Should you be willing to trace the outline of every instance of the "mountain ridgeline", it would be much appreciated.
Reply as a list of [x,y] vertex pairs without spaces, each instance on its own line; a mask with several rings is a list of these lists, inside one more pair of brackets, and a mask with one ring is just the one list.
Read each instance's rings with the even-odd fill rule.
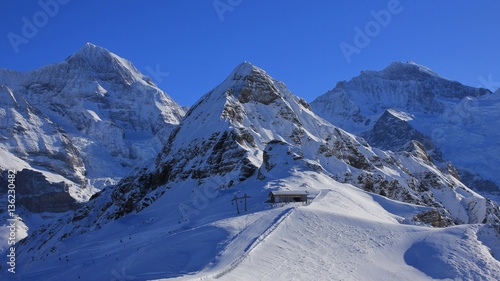
[[[181,196],[185,199],[189,198],[197,188],[216,183],[221,190],[230,190],[250,180],[263,181],[274,179],[283,171],[310,172],[326,175],[335,181],[351,184],[367,191],[376,193],[399,201],[432,207],[435,213],[433,220],[423,222],[438,226],[474,223],[499,223],[500,212],[496,203],[477,194],[461,182],[451,166],[444,170],[437,168],[422,142],[410,140],[397,152],[385,151],[371,146],[363,139],[338,128],[315,114],[307,102],[289,92],[284,84],[271,78],[267,73],[249,63],[245,62],[240,65],[218,86],[202,97],[189,111],[179,125],[173,130],[163,149],[152,163],[139,167],[115,186],[106,188],[71,218],[61,223],[67,231],[58,233],[60,239],[100,227],[129,214],[139,213],[152,205],[163,196]],[[186,185],[191,186],[182,190],[177,187]]]
[[[18,195],[26,198],[31,197],[36,201],[53,192],[50,187],[43,192],[44,186],[64,184],[71,196],[58,196],[74,202],[68,204],[87,202],[91,195],[105,186],[115,184],[134,167],[153,157],[160,151],[170,132],[181,121],[185,111],[165,93],[155,86],[151,79],[143,75],[128,61],[100,47],[87,43],[86,45],[62,62],[27,72],[0,70],[0,141],[3,157],[9,157],[1,165],[1,170],[14,169],[21,171],[31,171],[44,175],[36,179],[41,184],[35,192],[25,194],[21,188]],[[39,213],[56,210],[55,208],[37,209]],[[69,209],[61,208],[57,212],[63,212]]]
[[500,185],[499,167],[500,160],[497,140],[500,136],[500,130],[496,124],[500,114],[500,95],[483,88],[475,88],[463,85],[458,82],[447,80],[425,67],[411,62],[406,63],[396,62],[381,71],[367,71],[347,82],[339,82],[334,89],[314,100],[311,105],[317,114],[336,125],[348,131],[364,137],[374,146],[395,151],[400,150],[411,138],[420,141],[429,152],[439,167],[444,168],[451,162],[456,168],[464,183],[477,191],[498,194]]
[[[368,71],[348,82],[341,82],[331,91],[315,100],[311,105],[288,90],[285,84],[272,78],[263,70],[246,61],[238,65],[223,82],[204,95],[186,112],[127,61],[96,45],[88,44],[64,62],[26,73],[0,70],[1,126],[1,147],[20,168],[36,171],[48,181],[57,182],[48,174],[56,174],[75,190],[89,184],[102,190],[79,200],[85,202],[81,208],[32,231],[19,248],[20,262],[40,269],[45,262],[58,263],[63,255],[76,249],[74,241],[99,238],[104,240],[118,229],[139,235],[141,227],[160,241],[167,235],[172,235],[226,218],[233,208],[224,204],[244,194],[246,209],[262,212],[268,210],[267,196],[271,190],[304,190],[323,199],[326,195],[316,186],[319,182],[352,187],[376,198],[387,198],[415,212],[405,218],[398,216],[398,223],[431,227],[448,227],[467,224],[496,225],[500,224],[500,209],[498,204],[470,188],[483,189],[489,182],[493,191],[499,184],[498,173],[500,154],[495,146],[500,126],[485,125],[489,117],[500,114],[500,97],[487,90],[469,87],[442,78],[427,68],[411,63],[394,63],[381,72]],[[116,259],[110,254],[99,253],[100,264]],[[44,207],[31,204],[33,212],[42,212]],[[27,272],[22,276],[31,277],[37,272]],[[45,196],[34,190],[27,189],[37,196]],[[482,134],[482,143],[473,142]],[[123,254],[131,250],[124,247]],[[162,228],[152,228],[156,223]]]

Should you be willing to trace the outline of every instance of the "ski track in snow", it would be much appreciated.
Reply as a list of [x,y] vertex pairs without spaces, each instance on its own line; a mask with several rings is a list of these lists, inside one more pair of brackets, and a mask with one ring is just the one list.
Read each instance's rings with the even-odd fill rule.
[[[500,265],[496,259],[489,260],[480,258],[476,261],[464,260],[464,251],[480,252],[485,250],[484,245],[471,239],[475,232],[471,226],[460,226],[444,229],[423,227],[401,224],[395,219],[396,215],[389,212],[384,208],[388,207],[394,212],[407,213],[410,205],[393,202],[384,202],[370,194],[345,185],[340,184],[331,189],[323,189],[309,206],[288,208],[278,215],[267,214],[265,220],[258,219],[255,226],[249,225],[225,248],[233,254],[224,257],[226,251],[221,253],[220,261],[225,264],[222,270],[217,266],[203,270],[193,276],[183,276],[179,280],[276,280],[430,280],[437,278],[450,278],[456,280],[496,280],[500,275]],[[474,263],[487,268],[490,273],[489,277],[479,274],[479,267],[470,273],[459,268],[465,264],[473,268]],[[249,247],[235,256],[233,249],[249,242],[252,241]],[[272,217],[276,217],[266,230],[262,227]],[[459,249],[454,249],[453,245],[457,245]],[[251,240],[249,236],[258,238]],[[255,230],[262,231],[260,235]],[[431,259],[431,264],[425,261]]]
[[[399,202],[338,182],[334,178],[355,184],[355,178],[372,159],[378,163],[372,171],[389,179],[407,180],[406,173],[395,161],[413,172],[429,172],[433,175],[441,175],[436,167],[406,156],[396,159],[394,155],[370,148],[359,138],[335,128],[316,116],[281,84],[250,64],[245,62],[228,79],[205,96],[186,118],[166,146],[174,149],[164,151],[157,159],[135,175],[137,180],[131,185],[119,184],[113,192],[103,193],[88,205],[86,221],[71,217],[52,228],[48,227],[19,249],[19,280],[152,280],[160,278],[175,278],[179,280],[385,280],[429,280],[435,278],[452,278],[460,280],[500,280],[500,262],[492,256],[499,253],[498,233],[487,225],[461,225],[441,229],[415,225],[414,216],[432,208]],[[437,200],[466,222],[469,216],[462,204],[473,205],[474,221],[482,221],[487,212],[484,200],[466,189],[446,188],[444,181],[454,186],[443,174],[441,189],[430,189]],[[303,207],[295,203],[271,209],[266,202],[270,190],[305,190],[318,195],[311,204]],[[150,153],[139,132],[126,131],[125,136],[145,155]],[[230,200],[245,193],[245,213],[234,210]],[[85,111],[95,123],[106,116],[91,106]],[[135,197],[138,212],[123,213],[129,199]],[[217,181],[203,182],[203,173],[210,177],[219,177]],[[215,191],[203,189],[210,185],[226,187]],[[94,128],[96,133],[105,132],[106,126]],[[107,159],[103,157],[103,167],[112,168]],[[360,159],[356,169],[348,163]],[[411,118],[401,113],[399,118]],[[246,159],[251,165],[242,166]],[[235,178],[242,179],[233,186]],[[250,199],[247,212],[247,193]],[[95,217],[93,212],[103,212]]]
[[[259,246],[269,236],[287,219],[287,217],[291,215],[295,209],[295,207],[286,209],[276,217],[273,216],[266,219],[272,219],[272,222],[268,228],[254,240],[255,241],[244,250],[242,255],[233,262],[226,268],[212,276],[214,278],[218,278],[222,277],[233,270],[251,254],[253,250]],[[251,235],[256,235],[262,230],[258,228],[255,230],[251,229],[250,230],[248,226],[246,230]],[[239,234],[243,236],[243,233]],[[205,277],[200,279],[206,279]],[[231,247],[232,245],[228,245]]]

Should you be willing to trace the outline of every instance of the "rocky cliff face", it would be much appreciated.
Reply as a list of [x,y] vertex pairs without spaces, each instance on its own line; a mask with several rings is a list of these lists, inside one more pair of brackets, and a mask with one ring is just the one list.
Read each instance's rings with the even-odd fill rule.
[[[471,190],[458,179],[457,172],[450,164],[446,169],[439,169],[434,163],[422,137],[422,142],[414,140],[407,142],[397,151],[386,151],[370,146],[367,141],[333,125],[315,114],[304,100],[292,94],[283,83],[275,80],[262,69],[245,62],[240,65],[220,84],[201,98],[189,111],[179,125],[169,136],[162,151],[154,159],[139,166],[113,188],[107,187],[95,194],[84,206],[73,213],[39,229],[20,243],[19,254],[23,262],[34,266],[49,263],[66,266],[83,250],[77,241],[99,241],[99,245],[109,245],[104,251],[93,244],[98,260],[130,265],[132,260],[143,260],[142,247],[154,248],[166,245],[182,235],[181,247],[191,244],[197,244],[190,251],[196,252],[199,245],[192,241],[205,235],[220,234],[222,240],[227,240],[227,232],[241,233],[241,222],[261,218],[253,215],[270,211],[265,201],[270,190],[303,189],[328,196],[328,190],[318,190],[317,183],[323,187],[335,184],[337,189],[355,190],[364,196],[342,197],[349,201],[371,202],[379,209],[397,207],[405,210],[405,218],[390,214],[390,221],[395,224],[404,223],[441,227],[463,224],[500,224],[500,210],[497,204]],[[409,115],[389,110],[380,123],[420,135],[406,124]],[[237,214],[230,202],[250,193],[248,216]],[[363,221],[370,211],[361,202],[357,215]],[[217,224],[232,225],[222,233],[214,232],[216,220]],[[200,227],[204,229],[195,236],[183,236]],[[96,268],[91,256],[84,259],[92,268]],[[399,204],[386,198],[413,204]],[[25,276],[37,273],[27,270]],[[210,242],[207,247],[220,247]],[[124,249],[111,249],[111,244]],[[124,232],[116,235],[117,228]],[[236,226],[228,222],[235,220]],[[401,143],[387,143],[391,146]],[[316,200],[321,205],[321,197]]]
[[155,86],[149,78],[143,75],[128,61],[100,47],[87,43],[84,47],[63,62],[25,73],[0,70],[0,97],[4,102],[1,111],[2,146],[21,158],[35,165],[40,165],[65,176],[79,184],[84,184],[102,188],[106,183],[115,181],[123,176],[134,166],[154,156],[161,148],[161,143],[167,139],[170,132],[179,122],[185,111],[167,95]]
[[31,104],[25,96],[4,85],[0,85],[0,98],[2,101],[2,106],[0,109],[0,137],[2,146],[20,158],[25,160],[31,163],[35,166],[41,166],[66,177],[76,182],[82,183],[85,172],[85,167],[79,151],[75,146],[66,132],[61,126],[53,122],[43,113],[36,107]]
[[438,162],[443,162],[442,154],[440,151],[432,141],[432,139],[414,128],[408,123],[414,119],[405,113],[389,109],[384,112],[374,125],[372,129],[361,134],[372,146],[387,150],[397,151],[401,149],[410,142],[416,141],[423,145],[428,152],[432,155],[432,158]]
[[[64,182],[60,182],[56,183],[48,181],[45,176],[41,172],[25,169],[16,173],[16,204],[18,207],[22,207],[32,213],[41,213],[45,212],[54,213],[58,213],[65,212],[69,210],[75,210],[83,206],[82,202],[77,202],[69,193],[69,186]],[[1,175],[0,179],[1,183],[0,192],[2,194],[7,193],[8,179],[6,170]],[[8,211],[2,209],[2,213]]]
[[[5,174],[7,170],[17,170],[16,201],[19,212],[19,221],[26,220],[31,232],[46,218],[50,219],[58,214],[77,209],[100,189],[115,184],[136,166],[156,156],[172,131],[179,123],[185,113],[183,109],[147,77],[143,75],[128,61],[100,47],[89,43],[62,62],[27,72],[19,72],[0,69],[0,169]],[[0,196],[7,203],[6,185],[2,184]],[[7,216],[5,211],[0,217]],[[29,219],[31,215],[37,218]]]
[[347,82],[341,82],[331,91],[319,97],[311,103],[314,110],[321,116],[336,125],[351,132],[365,136],[372,145],[396,151],[410,140],[418,140],[428,149],[439,167],[446,168],[447,161],[451,161],[468,184],[477,190],[492,190],[492,185],[496,186],[494,190],[499,191],[500,180],[497,168],[500,162],[498,146],[494,140],[500,136],[500,132],[495,124],[499,120],[500,97],[498,93],[492,94],[489,90],[466,86],[454,81],[447,80],[423,66],[412,63],[395,62],[382,71],[367,71]]
[[60,239],[79,233],[87,232],[129,215],[143,212],[164,196],[186,200],[191,196],[199,197],[200,188],[216,181],[219,191],[229,191],[250,181],[267,181],[281,177],[288,173],[313,173],[325,175],[336,181],[349,184],[400,201],[431,207],[436,211],[417,218],[425,223],[447,226],[457,224],[499,222],[500,213],[496,204],[472,191],[457,179],[456,174],[438,169],[423,144],[416,141],[407,142],[398,152],[385,151],[369,146],[365,140],[342,130],[315,115],[306,102],[288,91],[283,83],[275,80],[262,70],[248,63],[243,63],[235,69],[227,79],[200,99],[190,110],[180,125],[170,136],[163,150],[155,160],[137,168],[134,173],[124,179],[113,189],[107,188],[92,198],[89,203],[60,226],[64,226],[64,233],[55,226],[54,235]]

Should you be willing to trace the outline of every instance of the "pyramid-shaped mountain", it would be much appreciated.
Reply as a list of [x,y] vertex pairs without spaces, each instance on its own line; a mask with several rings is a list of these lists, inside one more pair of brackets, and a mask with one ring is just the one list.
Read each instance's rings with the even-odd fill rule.
[[[39,230],[23,241],[19,250],[20,262],[31,266],[19,275],[28,278],[37,274],[50,275],[54,278],[91,274],[97,269],[106,278],[112,278],[115,273],[104,270],[103,265],[110,265],[114,268],[126,268],[126,272],[149,279],[179,276],[188,273],[210,272],[207,276],[220,277],[235,268],[256,246],[290,216],[298,226],[302,222],[320,231],[322,227],[334,225],[332,220],[321,227],[330,211],[343,213],[336,218],[346,223],[357,221],[358,227],[344,225],[338,229],[351,229],[351,235],[368,225],[400,225],[443,227],[461,224],[486,224],[499,222],[500,213],[496,204],[472,191],[457,179],[452,167],[447,171],[442,171],[435,166],[423,145],[417,141],[410,141],[398,152],[385,151],[372,147],[363,139],[348,133],[316,115],[304,100],[292,94],[283,83],[273,79],[264,70],[244,61],[224,81],[201,98],[169,136],[162,150],[156,158],[138,167],[114,187],[107,187],[93,197],[83,208],[45,228]],[[298,191],[306,194],[314,203],[292,214],[298,205],[273,206],[268,200],[270,191]],[[59,267],[42,268],[46,264],[68,264],[64,271]],[[89,267],[79,268],[73,260],[83,260]],[[409,252],[410,264],[418,253]],[[298,231],[316,232],[304,226]],[[83,257],[85,253],[95,253],[92,258]],[[391,243],[395,238],[389,235],[386,242]],[[477,242],[469,234],[467,241]]]
[[[162,151],[155,160],[137,168],[135,172],[125,178],[115,188],[106,188],[73,217],[78,228],[92,229],[133,213],[141,213],[164,196],[188,201],[207,185],[220,190],[235,190],[253,181],[264,182],[304,171],[326,175],[333,180],[354,185],[365,190],[378,193],[400,201],[434,207],[438,209],[446,224],[497,221],[498,211],[495,204],[471,191],[451,173],[439,171],[434,165],[423,145],[416,141],[409,142],[398,154],[371,147],[365,140],[344,131],[315,115],[305,101],[289,92],[284,84],[271,78],[266,72],[247,62],[239,65],[221,84],[205,95],[192,107],[180,124],[172,133]],[[462,194],[448,201],[450,194]],[[97,213],[92,211],[98,208],[102,210]],[[183,212],[178,209],[173,213]]]
[[[185,113],[183,109],[147,77],[143,75],[128,61],[103,48],[87,43],[82,48],[62,62],[26,72],[22,72],[0,69],[0,189],[2,201],[7,202],[8,170],[18,171],[19,187],[16,191],[19,231],[18,239],[22,239],[27,233],[26,229],[33,231],[40,225],[68,211],[77,209],[101,188],[115,184],[136,166],[156,156],[172,130],[177,126]],[[7,219],[6,205],[2,204],[0,217]]]
[[[2,99],[8,99],[12,101],[1,105],[13,117],[2,119],[9,124],[4,128],[19,128],[18,132],[8,131],[2,132],[5,149],[31,164],[45,167],[50,171],[58,173],[79,185],[93,186],[100,188],[126,175],[132,167],[154,156],[161,147],[161,142],[167,139],[169,133],[179,122],[184,114],[183,109],[165,93],[156,87],[149,78],[143,75],[128,61],[100,47],[88,43],[62,63],[50,65],[28,72],[19,72],[0,70],[0,83],[2,87]],[[61,132],[65,137],[54,136],[53,131]],[[29,113],[22,107],[30,107]],[[59,158],[64,161],[62,165],[58,163]],[[33,120],[38,118],[42,121]]]
[[[486,89],[467,86],[444,78],[427,68],[412,62],[405,63],[395,62],[382,71],[365,71],[348,82],[339,82],[333,90],[317,98],[311,104],[316,113],[343,129],[368,138],[373,146],[379,146],[396,151],[408,141],[408,134],[415,135],[430,151],[437,165],[443,168],[451,161],[456,167],[462,180],[477,191],[498,193],[500,182],[498,168],[500,164],[499,150],[496,141],[500,136],[500,127],[497,123],[499,119],[500,95]],[[407,116],[410,118],[392,118],[390,112],[399,112],[399,116]],[[395,134],[394,128],[403,129],[401,133]],[[384,127],[388,131],[384,135]],[[402,122],[407,123],[402,128]]]

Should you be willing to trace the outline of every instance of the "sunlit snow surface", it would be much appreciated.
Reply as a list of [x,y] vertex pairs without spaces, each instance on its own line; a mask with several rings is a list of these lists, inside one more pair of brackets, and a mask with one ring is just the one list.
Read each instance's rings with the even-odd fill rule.
[[131,62],[118,56],[103,48],[87,43],[79,50],[62,62],[26,72],[20,72],[0,69],[0,138],[2,147],[33,166],[42,166],[75,182],[100,189],[113,184],[130,172],[133,167],[156,156],[173,127],[179,123],[185,111],[164,92],[157,87],[150,78],[140,73]]
[[381,71],[364,71],[358,76],[347,82],[339,82],[333,90],[319,97],[311,103],[315,113],[347,131],[358,134],[371,130],[382,114],[387,110],[428,137],[442,153],[443,159],[451,162],[459,169],[479,175],[482,179],[489,180],[500,186],[500,124],[500,91],[493,93],[485,89],[470,87],[441,77],[427,68],[412,62],[406,63],[396,62]]
[[[487,203],[486,199],[470,190],[450,175],[437,169],[416,146],[413,152],[392,153],[368,146],[364,140],[337,128],[315,115],[304,101],[290,93],[283,84],[268,77],[265,72],[244,62],[223,83],[207,94],[192,108],[156,159],[141,167],[114,188],[105,189],[73,215],[52,221],[51,226],[43,226],[18,247],[17,274],[12,275],[2,271],[0,278],[22,280],[159,280],[163,279],[200,280],[428,280],[435,278],[448,278],[460,280],[496,280],[500,278],[500,262],[493,257],[500,257],[499,232],[490,224],[475,224],[484,221],[497,222],[495,205]],[[431,194],[429,206],[445,208],[452,220],[465,225],[434,229],[413,217],[433,208],[404,203],[366,192],[342,181],[359,184],[357,177],[368,173],[379,175],[386,180],[399,180],[404,189],[415,175],[426,173],[435,177],[434,186],[429,186],[426,194]],[[266,201],[271,190],[302,190],[308,192],[312,203],[305,204],[272,205]],[[254,173],[242,173],[242,164],[245,160],[255,166]],[[124,213],[128,200],[133,198],[136,209]],[[401,118],[413,118],[412,115],[394,112]],[[207,177],[200,177],[201,172],[210,172]],[[402,196],[394,195],[394,199],[405,200]]]
[[[269,190],[277,182],[251,180],[230,191],[203,190],[209,203],[193,203],[184,193],[172,191],[172,196],[165,196],[143,212],[111,222],[100,230],[54,243],[57,247],[55,253],[32,260],[30,256],[37,254],[24,251],[19,254],[17,275],[2,275],[10,280],[142,280],[176,278],[182,280],[211,280],[217,278],[221,280],[430,280],[434,278],[449,278],[457,280],[498,280],[500,276],[500,262],[493,257],[500,255],[499,236],[490,226],[477,224],[456,226],[443,229],[414,225],[411,219],[415,214],[428,208],[395,201],[362,191],[350,185],[337,183],[328,177],[310,172],[297,172],[278,181],[280,185],[291,190],[306,189],[314,199],[310,205],[296,203],[273,207],[265,202]],[[237,216],[235,207],[230,200],[236,194],[249,194],[247,213],[243,209],[243,202],[239,202],[241,214]],[[177,211],[182,204],[189,205],[200,211],[190,215],[188,220]],[[186,185],[178,188],[190,188]]]

